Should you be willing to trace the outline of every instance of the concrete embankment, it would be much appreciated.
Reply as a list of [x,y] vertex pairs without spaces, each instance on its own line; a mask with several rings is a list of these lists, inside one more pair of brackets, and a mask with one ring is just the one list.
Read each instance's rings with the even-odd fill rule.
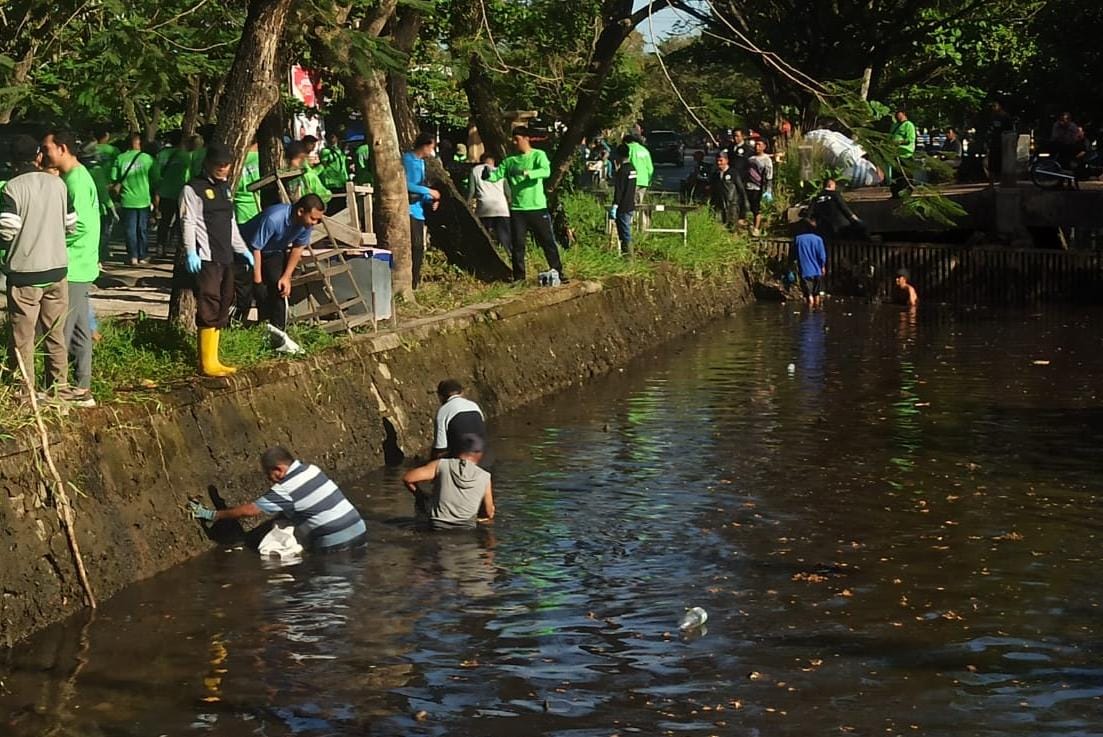
[[[437,401],[431,389],[447,375],[461,379],[490,415],[505,412],[628,362],[635,355],[731,313],[752,298],[749,280],[740,272],[723,281],[663,273],[650,280],[613,280],[604,285],[585,283],[532,292],[511,302],[478,306],[403,325],[399,330],[362,336],[326,353],[298,362],[277,361],[226,380],[195,380],[166,393],[158,403],[122,404],[85,411],[50,441],[62,476],[70,482],[78,539],[95,593],[102,601],[130,583],[153,575],[211,548],[211,543],[183,509],[188,497],[206,497],[212,484],[230,505],[252,499],[262,488],[256,462],[260,449],[281,443],[341,480],[393,461],[398,451],[413,456],[427,445]],[[27,439],[0,448],[0,541],[4,550],[0,576],[0,646],[9,645],[81,608],[82,597],[69,549],[42,480],[40,450]]]

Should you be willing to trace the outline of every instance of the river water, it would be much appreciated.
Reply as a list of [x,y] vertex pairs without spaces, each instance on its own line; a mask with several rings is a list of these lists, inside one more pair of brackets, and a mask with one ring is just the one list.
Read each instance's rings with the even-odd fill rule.
[[[603,737],[611,735],[1010,735],[1103,734],[1099,590],[1099,453],[1103,424],[1097,391],[1103,363],[1103,314],[922,311],[918,317],[890,308],[834,304],[812,315],[790,306],[759,306],[646,357],[633,367],[491,423],[499,520],[481,534],[418,535],[393,520],[410,512],[395,470],[344,485],[370,519],[373,541],[363,554],[313,558],[292,567],[264,566],[252,552],[219,550],[115,596],[95,616],[54,627],[0,658],[0,733],[17,737],[424,735]],[[680,636],[676,624],[687,605],[708,610],[707,631]]]

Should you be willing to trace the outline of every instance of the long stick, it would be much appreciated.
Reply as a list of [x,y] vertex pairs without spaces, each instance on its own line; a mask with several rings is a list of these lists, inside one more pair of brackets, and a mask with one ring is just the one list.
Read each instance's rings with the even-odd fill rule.
[[27,389],[38,432],[43,454],[55,485],[54,502],[60,524],[65,532],[70,549],[73,556],[79,579],[89,607],[95,609],[97,605],[76,537],[72,509],[63,481],[52,457],[47,430],[39,408],[32,378],[26,367],[20,350],[14,350],[23,381]]

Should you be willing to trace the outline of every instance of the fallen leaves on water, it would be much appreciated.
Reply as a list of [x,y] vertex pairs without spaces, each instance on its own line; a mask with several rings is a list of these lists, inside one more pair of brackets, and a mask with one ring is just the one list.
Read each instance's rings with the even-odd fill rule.
[[466,668],[470,668],[479,667],[480,663],[475,659],[470,660],[465,660],[460,663],[460,667]]
[[1051,361],[1049,360],[1040,359],[1033,361],[1033,365],[1040,366],[1046,366],[1050,365]]
[[806,572],[795,573],[790,579],[794,581],[802,581],[810,583],[821,583],[828,580],[827,576],[819,574]]
[[1016,531],[1011,531],[994,537],[993,539],[997,541],[1020,541],[1024,539],[1024,536],[1020,533]]

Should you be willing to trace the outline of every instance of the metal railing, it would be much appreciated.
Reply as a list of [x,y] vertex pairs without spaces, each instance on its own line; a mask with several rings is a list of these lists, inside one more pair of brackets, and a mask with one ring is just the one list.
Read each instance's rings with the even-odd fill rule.
[[[1096,252],[1009,248],[1005,247],[899,243],[884,244],[846,241],[828,241],[827,246],[827,273],[825,279],[827,291],[838,295],[884,299],[891,298],[893,280],[898,269],[907,268],[910,280],[925,301],[957,304],[1020,305],[1052,302],[1103,304],[1103,254]],[[756,242],[756,249],[774,275],[784,273],[791,262],[792,240],[763,239]]]

